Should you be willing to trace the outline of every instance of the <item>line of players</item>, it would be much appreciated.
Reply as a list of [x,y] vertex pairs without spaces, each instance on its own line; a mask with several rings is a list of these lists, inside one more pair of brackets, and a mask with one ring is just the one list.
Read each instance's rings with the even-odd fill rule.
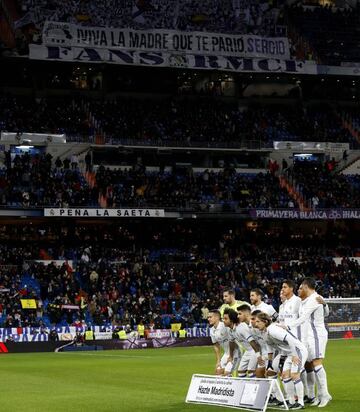
[[[235,300],[235,291],[230,289],[224,290],[223,295],[224,304],[218,309],[210,311],[208,320],[211,327],[210,333],[216,356],[216,364],[215,371],[217,375],[228,376],[237,375],[241,377],[266,377],[275,379],[279,376],[282,381],[285,394],[290,409],[303,409],[305,403],[324,408],[332,398],[328,391],[326,373],[323,364],[328,336],[324,319],[329,313],[328,307],[323,299],[315,290],[315,281],[311,278],[305,278],[299,288],[297,297],[294,293],[295,285],[291,279],[283,282],[280,294],[281,302],[278,314],[272,306],[262,301],[263,294],[260,289],[251,290],[250,297],[251,306],[248,302]],[[278,389],[274,389],[271,399],[272,404],[280,406],[282,402]],[[317,397],[315,393],[315,384],[317,388]]]

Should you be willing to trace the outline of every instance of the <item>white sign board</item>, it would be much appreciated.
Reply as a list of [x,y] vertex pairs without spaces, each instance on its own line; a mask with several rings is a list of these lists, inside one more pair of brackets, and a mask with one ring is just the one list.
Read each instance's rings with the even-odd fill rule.
[[274,141],[273,146],[275,150],[288,150],[311,151],[315,150],[322,151],[342,152],[345,150],[349,150],[350,146],[349,143],[344,143],[322,142],[311,142],[289,141]]
[[[274,385],[278,385],[278,382],[272,379],[243,378],[223,377],[219,376],[195,374],[192,378],[186,398],[186,403],[206,404],[225,407],[257,411],[266,411],[269,399]],[[283,397],[284,406],[283,410],[287,410],[288,408]]]
[[44,217],[93,217],[98,218],[111,217],[128,218],[137,217],[135,218],[144,217],[153,217],[157,218],[161,217],[165,217],[165,211],[162,209],[106,209],[102,208],[100,209],[88,208],[90,209],[82,208],[44,208]]
[[66,144],[66,134],[52,134],[30,133],[25,133],[5,132],[1,132],[1,141],[12,143],[20,145],[25,143],[30,144],[53,143],[57,143]]

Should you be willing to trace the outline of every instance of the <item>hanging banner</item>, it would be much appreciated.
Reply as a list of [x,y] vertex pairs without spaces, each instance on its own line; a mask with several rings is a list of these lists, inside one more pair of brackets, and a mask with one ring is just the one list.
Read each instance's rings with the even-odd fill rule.
[[33,45],[30,45],[30,59],[41,60],[86,63],[104,63],[135,66],[179,68],[183,69],[210,70],[217,70],[233,72],[254,72],[277,73],[292,73],[317,74],[317,67],[314,62],[306,61],[284,60],[269,58],[260,59],[231,56],[196,54],[174,54],[163,52],[148,52],[125,50],[119,50],[108,48],[72,47],[55,46]]
[[97,218],[112,217],[121,217],[127,218],[136,217],[153,217],[157,218],[161,217],[165,217],[165,211],[162,209],[107,209],[77,208],[44,208],[44,217],[93,217]]
[[163,29],[141,30],[94,27],[88,27],[67,23],[47,21],[44,25],[42,36],[43,44],[49,46],[56,45],[78,47],[100,48],[117,50],[195,54],[206,55],[210,54],[243,57],[263,58],[264,57],[271,58],[290,59],[289,42],[286,37],[263,37],[256,35],[234,35],[219,33],[197,32],[187,32]]
[[248,212],[252,218],[275,219],[315,220],[325,220],[348,219],[360,219],[360,209],[321,209],[306,211],[302,211],[294,209],[253,209]]

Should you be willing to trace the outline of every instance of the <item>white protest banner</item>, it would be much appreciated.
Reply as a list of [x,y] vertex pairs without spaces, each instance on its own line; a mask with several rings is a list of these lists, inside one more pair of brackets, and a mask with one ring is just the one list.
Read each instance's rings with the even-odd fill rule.
[[136,217],[150,217],[154,218],[165,217],[165,211],[162,209],[106,209],[98,208],[100,209],[88,208],[44,208],[44,217],[92,217],[96,218],[113,217],[127,218]]
[[264,37],[256,35],[233,35],[221,33],[196,32],[186,32],[175,30],[158,29],[142,30],[95,27],[88,27],[67,23],[47,21],[44,25],[42,36],[44,45],[54,45],[97,48],[110,48],[114,50],[119,50],[195,54],[205,55],[209,54],[235,56],[240,57],[273,58],[290,59],[289,42],[286,37]]
[[[280,390],[278,382],[272,379],[243,378],[223,377],[219,376],[195,374],[192,378],[188,391],[186,399],[186,403],[206,404],[232,408],[256,411],[266,411],[270,395],[274,385],[277,385]],[[286,403],[281,391],[280,391],[285,410],[288,410]]]
[[288,73],[317,74],[317,66],[314,62],[308,61],[285,60],[274,58],[252,58],[227,55],[225,56],[213,54],[211,55],[201,54],[175,53],[125,50],[118,50],[110,48],[72,47],[67,47],[55,45],[51,46],[38,45],[30,44],[30,59],[39,60],[72,62],[85,63],[103,63],[133,66],[178,68],[183,69],[210,70],[216,70],[234,72],[239,72]]

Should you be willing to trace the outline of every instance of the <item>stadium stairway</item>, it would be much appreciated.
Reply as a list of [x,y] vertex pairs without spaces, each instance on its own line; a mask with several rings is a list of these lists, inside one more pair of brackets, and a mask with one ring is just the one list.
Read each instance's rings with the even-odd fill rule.
[[96,180],[95,173],[93,172],[84,172],[83,175],[90,188],[93,188],[96,184]]
[[[92,187],[96,186],[96,174],[93,172],[84,172],[83,174],[85,179],[89,186],[89,187],[94,188]],[[101,208],[106,208],[107,206],[107,201],[106,197],[100,194],[99,195],[98,202]]]
[[357,157],[352,161],[345,167],[340,170],[340,173],[346,175],[360,175],[360,157],[358,154]]
[[357,122],[353,117],[352,117],[350,113],[342,113],[340,116],[341,121],[344,128],[348,130],[349,132],[358,143],[360,143],[360,133],[357,127],[356,128]]
[[0,41],[4,43],[7,47],[11,48],[15,48],[16,44],[14,34],[11,28],[10,24],[8,20],[5,16],[1,16],[4,18],[0,18]]
[[82,170],[85,168],[84,161],[85,154],[88,152],[90,145],[89,143],[70,142],[66,144],[66,148],[63,152],[59,153],[60,160],[64,160],[72,155],[76,155],[78,157],[79,163],[79,169]]
[[17,10],[17,7],[14,0],[3,0],[1,3],[4,16],[6,19],[10,27],[14,27],[14,30],[16,27],[15,22],[17,22],[20,20],[20,16]]
[[279,176],[279,183],[281,187],[286,189],[289,195],[294,201],[297,206],[301,211],[305,211],[309,209],[306,204],[305,200],[303,198],[300,193],[293,184],[291,184],[284,174],[280,175]]

